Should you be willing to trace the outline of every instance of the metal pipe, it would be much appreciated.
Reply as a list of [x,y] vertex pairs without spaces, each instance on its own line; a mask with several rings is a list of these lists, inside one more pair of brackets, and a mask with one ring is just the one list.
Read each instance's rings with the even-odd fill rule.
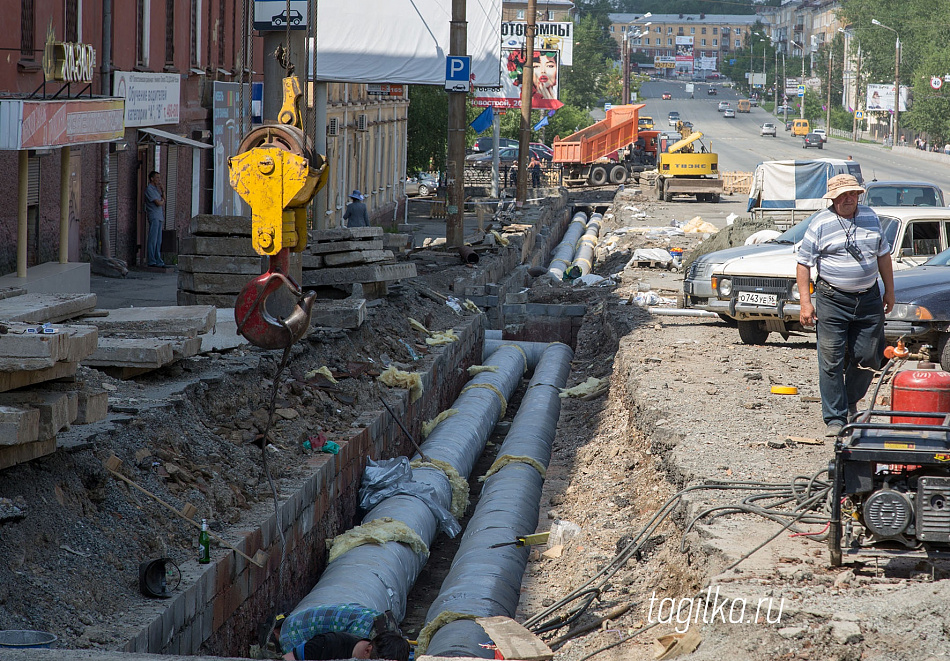
[[487,360],[490,355],[499,348],[506,345],[514,345],[522,350],[527,360],[528,368],[528,372],[533,372],[537,365],[544,350],[548,348],[553,343],[541,342],[519,341],[502,339],[503,332],[499,330],[486,330],[483,354],[483,360]]
[[708,311],[687,309],[671,308],[663,308],[651,307],[647,309],[652,314],[658,316],[702,317],[705,318],[720,318],[718,314],[713,312]]
[[593,213],[587,225],[586,230],[580,240],[576,254],[568,271],[568,275],[573,278],[580,277],[589,273],[592,269],[592,265],[594,249],[597,246],[603,218],[601,213]]
[[564,273],[569,267],[574,258],[578,242],[586,230],[587,216],[584,212],[576,212],[571,222],[561,241],[555,249],[553,257],[549,265],[549,274],[555,277],[558,281],[562,280]]
[[[399,621],[405,616],[407,596],[429,554],[414,552],[407,544],[392,541],[381,545],[367,544],[348,551],[329,564],[315,587],[294,609],[288,619],[293,618],[310,607],[336,603],[356,603],[380,611],[391,610]],[[504,407],[520,381],[525,369],[525,356],[516,347],[502,347],[483,364],[498,366],[498,372],[482,372],[472,379],[452,405],[459,412],[440,423],[421,446],[425,455],[433,460],[448,463],[464,480],[468,478],[476,461],[483,451],[488,437],[500,418]],[[410,495],[398,495],[383,500],[367,514],[363,524],[386,516],[401,521],[414,531],[428,547],[436,536],[438,522],[425,502]],[[413,481],[432,487],[437,503],[447,510],[452,506],[452,487],[446,475],[436,468],[413,468]]]
[[[511,461],[486,478],[477,506],[463,536],[449,572],[427,615],[427,624],[445,611],[482,617],[501,616],[514,617],[520,594],[521,583],[530,549],[513,545],[491,548],[495,544],[514,541],[517,537],[532,534],[536,530],[544,475],[530,461]],[[552,344],[544,352],[504,442],[499,450],[499,457],[527,457],[545,470],[549,463],[560,411],[559,389],[566,385],[573,351],[563,344]],[[472,620],[455,620],[441,627],[432,637],[425,651],[428,655],[493,658],[478,646],[489,638]]]
[[65,265],[68,261],[69,209],[70,154],[70,148],[68,145],[60,149],[61,156],[60,181],[61,190],[60,193],[60,201],[59,262]]
[[18,153],[18,209],[16,259],[18,278],[27,278],[28,221],[28,209],[29,151],[20,149]]
[[471,246],[462,246],[458,248],[458,252],[463,263],[470,264],[477,264],[479,261],[479,255]]

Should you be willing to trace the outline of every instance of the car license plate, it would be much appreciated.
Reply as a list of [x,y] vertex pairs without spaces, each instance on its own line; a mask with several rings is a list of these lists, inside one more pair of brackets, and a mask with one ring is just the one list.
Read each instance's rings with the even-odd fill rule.
[[738,292],[738,302],[765,306],[775,306],[777,302],[777,294],[767,294],[752,292]]

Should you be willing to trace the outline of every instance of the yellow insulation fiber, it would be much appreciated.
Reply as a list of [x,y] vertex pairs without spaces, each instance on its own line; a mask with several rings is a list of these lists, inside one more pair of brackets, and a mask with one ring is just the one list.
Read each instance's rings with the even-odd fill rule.
[[431,639],[442,627],[457,620],[464,619],[474,620],[479,616],[449,611],[444,611],[424,626],[417,637],[416,652],[416,659],[424,654]]
[[490,230],[490,232],[498,243],[503,246],[507,246],[511,243],[507,238],[502,236],[501,234],[494,230]]
[[498,372],[498,366],[488,365],[472,365],[467,369],[469,376],[475,376],[483,372]]
[[317,369],[309,371],[304,375],[307,380],[312,379],[318,376],[322,376],[328,380],[331,384],[337,384],[338,382],[332,375],[330,371],[327,366],[323,366]]
[[434,459],[428,462],[419,459],[411,463],[411,468],[428,467],[433,467],[443,472],[449,481],[453,492],[451,508],[451,512],[456,518],[460,518],[464,515],[469,503],[469,485],[466,479],[462,478],[456,469],[450,464],[444,461]]
[[332,540],[329,558],[329,563],[354,548],[367,544],[374,544],[381,545],[391,541],[404,543],[417,553],[428,556],[429,550],[422,538],[403,522],[388,517],[384,517],[353,528],[343,533]]
[[411,373],[397,369],[391,365],[386,370],[379,375],[378,380],[389,387],[402,388],[408,389],[410,394],[410,403],[413,403],[419,399],[423,392],[422,382],[420,373]]
[[470,389],[475,388],[482,388],[489,389],[497,395],[501,404],[501,412],[499,418],[500,419],[504,418],[507,407],[507,402],[504,396],[498,388],[491,384],[484,383],[486,384],[478,383],[480,384],[470,384],[463,388],[460,394],[464,393]]
[[428,346],[439,346],[448,344],[459,340],[459,338],[452,328],[450,330],[434,332],[425,341]]
[[483,476],[478,479],[481,483],[511,463],[522,463],[527,464],[535,468],[544,480],[546,474],[546,470],[544,466],[534,458],[525,456],[503,455],[496,458],[489,470]]
[[408,318],[408,321],[412,329],[423,333],[427,335],[431,335],[431,333],[422,323],[418,321],[413,318]]
[[452,409],[450,408],[440,413],[434,418],[423,423],[422,428],[422,437],[427,438],[434,428],[444,420],[458,413],[458,409]]
[[560,398],[575,397],[580,397],[595,393],[602,389],[604,385],[604,380],[593,377],[589,377],[586,381],[571,388],[561,389],[559,396]]

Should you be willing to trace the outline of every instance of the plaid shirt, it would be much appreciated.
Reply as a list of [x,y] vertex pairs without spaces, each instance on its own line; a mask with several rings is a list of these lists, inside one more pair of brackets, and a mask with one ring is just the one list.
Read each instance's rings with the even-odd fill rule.
[[381,612],[352,603],[350,604],[333,604],[305,609],[287,617],[281,626],[280,641],[284,653],[309,640],[316,635],[329,632],[342,632],[351,634],[363,639],[372,639],[374,622]]

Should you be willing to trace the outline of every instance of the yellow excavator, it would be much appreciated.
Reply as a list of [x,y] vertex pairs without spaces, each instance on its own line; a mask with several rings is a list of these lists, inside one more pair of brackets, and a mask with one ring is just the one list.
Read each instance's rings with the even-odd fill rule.
[[701,141],[702,133],[693,131],[691,126],[678,121],[677,130],[681,136],[680,140],[673,142],[661,137],[657,151],[657,175],[655,183],[657,198],[668,202],[678,195],[694,195],[698,201],[719,202],[723,191],[723,183],[718,170],[718,155],[713,152]]

